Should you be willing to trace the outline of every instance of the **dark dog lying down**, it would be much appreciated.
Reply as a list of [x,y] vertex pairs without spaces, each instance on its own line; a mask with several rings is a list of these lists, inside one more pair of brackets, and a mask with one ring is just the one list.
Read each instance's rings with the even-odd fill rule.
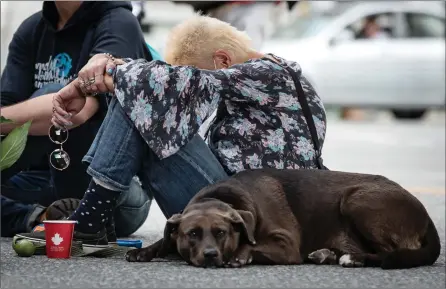
[[144,262],[178,252],[185,261],[196,266],[209,267],[219,267],[223,266],[238,267],[252,262],[259,264],[301,264],[307,262],[318,264],[339,264],[346,267],[375,266],[385,269],[406,268],[433,264],[439,256],[441,247],[437,230],[423,205],[413,196],[399,185],[382,176],[318,170],[285,170],[264,169],[241,172],[229,179],[202,189],[190,202],[182,214],[176,214],[167,221],[163,239],[146,248],[129,251],[126,257],[128,261]]

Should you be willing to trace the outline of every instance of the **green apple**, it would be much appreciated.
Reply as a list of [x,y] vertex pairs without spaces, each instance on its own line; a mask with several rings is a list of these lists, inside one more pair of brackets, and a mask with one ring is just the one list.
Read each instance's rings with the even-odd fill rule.
[[24,257],[29,257],[35,254],[35,249],[36,249],[34,245],[31,241],[24,239],[16,240],[16,237],[14,237],[13,241],[12,246],[14,250],[19,256]]

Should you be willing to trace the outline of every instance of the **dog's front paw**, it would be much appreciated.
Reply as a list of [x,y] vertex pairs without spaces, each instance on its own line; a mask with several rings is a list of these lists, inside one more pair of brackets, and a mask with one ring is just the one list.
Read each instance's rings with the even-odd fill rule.
[[318,264],[335,264],[336,262],[336,255],[333,251],[324,248],[313,252],[308,255],[308,259],[312,261],[313,263]]
[[242,267],[251,263],[253,259],[251,253],[251,247],[248,245],[244,245],[238,249],[235,253],[233,257],[227,262],[225,266],[227,267],[234,268],[238,268]]
[[231,258],[231,260],[225,264],[225,267],[230,268],[239,268],[249,264],[252,262],[252,258],[251,256],[249,257],[240,259],[238,258]]
[[145,247],[147,248],[137,249],[131,250],[127,252],[126,257],[125,257],[127,261],[132,262],[148,262],[152,260],[156,255],[156,253],[149,247]]

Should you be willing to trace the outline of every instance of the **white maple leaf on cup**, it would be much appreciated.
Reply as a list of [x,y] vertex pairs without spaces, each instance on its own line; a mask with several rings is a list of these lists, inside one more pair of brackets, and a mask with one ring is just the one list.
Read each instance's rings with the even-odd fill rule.
[[63,238],[60,237],[59,233],[56,233],[51,239],[54,244],[54,245],[58,246],[59,245],[63,242]]

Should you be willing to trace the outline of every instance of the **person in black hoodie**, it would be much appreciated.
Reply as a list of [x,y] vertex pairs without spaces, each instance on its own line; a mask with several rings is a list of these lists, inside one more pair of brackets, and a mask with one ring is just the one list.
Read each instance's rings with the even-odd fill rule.
[[[1,115],[14,121],[14,124],[1,124],[2,135],[7,134],[15,127],[29,120],[33,120],[25,150],[20,158],[12,167],[2,171],[2,195],[19,202],[28,203],[36,203],[46,206],[58,199],[67,198],[76,198],[81,199],[90,181],[90,177],[81,161],[91,145],[107,111],[107,102],[105,97],[89,97],[85,107],[79,115],[73,117],[68,139],[64,144],[64,149],[70,156],[70,166],[61,172],[49,165],[48,156],[57,147],[48,137],[52,112],[52,101],[54,93],[75,78],[80,69],[88,62],[90,56],[100,53],[109,53],[116,56],[124,57],[152,59],[137,20],[132,13],[132,4],[122,1],[44,1],[42,10],[23,21],[15,33],[9,47],[7,62],[1,78]],[[119,236],[128,236],[139,228],[144,222],[148,215],[151,199],[135,181],[125,199],[119,200],[115,216],[116,231]],[[8,222],[2,218],[2,226]]]

